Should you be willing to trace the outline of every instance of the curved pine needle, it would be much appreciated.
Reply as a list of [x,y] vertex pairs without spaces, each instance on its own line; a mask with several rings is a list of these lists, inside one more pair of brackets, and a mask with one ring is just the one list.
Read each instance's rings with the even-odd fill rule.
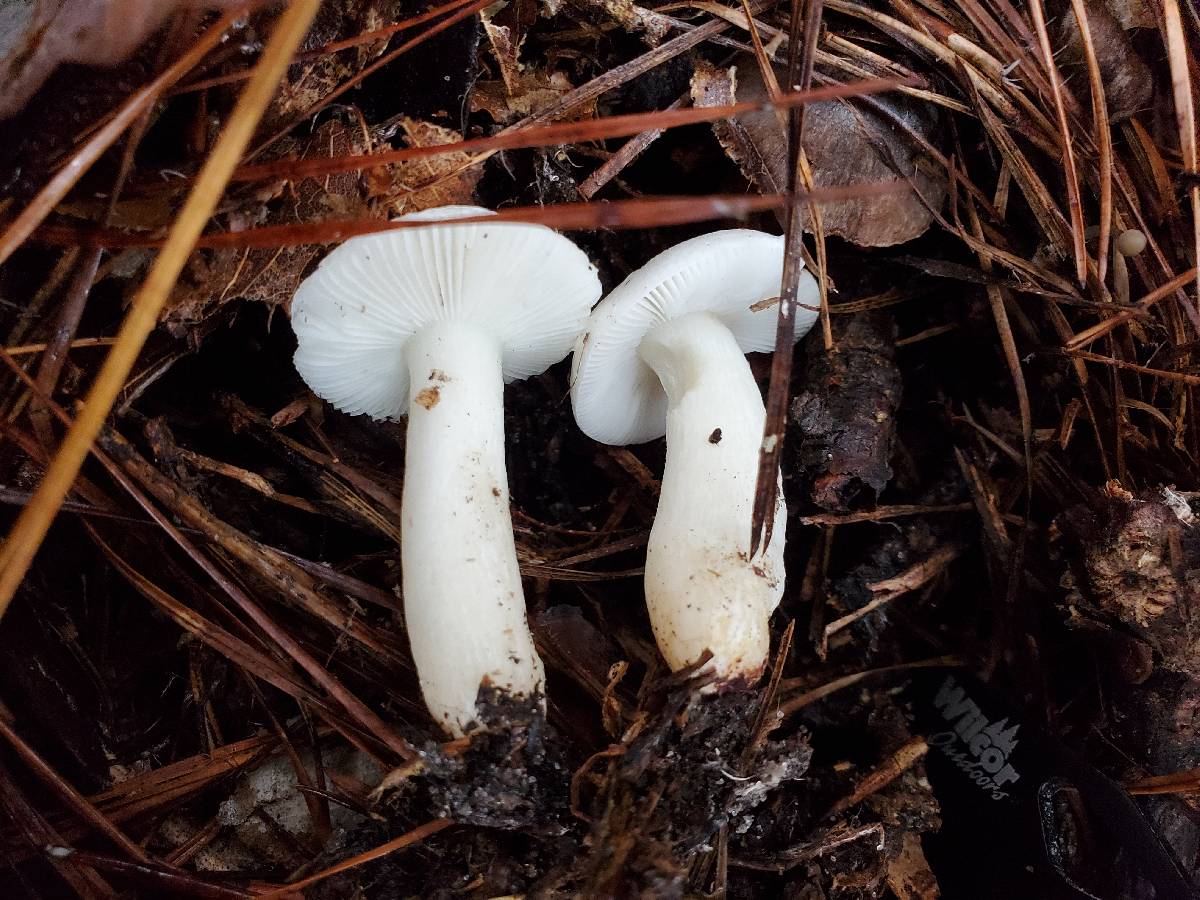
[[1086,285],[1088,262],[1085,241],[1085,229],[1077,168],[1074,155],[1073,142],[1068,119],[1061,80],[1054,57],[1046,24],[1042,0],[1031,0],[1030,7],[1043,63],[1050,80],[1051,91],[1058,123],[1062,148],[1062,157],[1070,217],[1072,242],[1077,280],[1081,286]]
[[787,92],[770,101],[746,101],[722,107],[705,107],[624,114],[583,121],[576,121],[506,130],[494,135],[442,144],[415,146],[376,153],[303,159],[292,157],[237,168],[231,177],[231,181],[251,181],[275,178],[294,180],[306,177],[320,177],[354,171],[359,172],[399,163],[442,155],[523,149],[633,136],[652,129],[668,129],[711,122],[771,107],[790,108],[817,101],[869,95],[888,91],[915,81],[910,78],[888,77],[824,86],[808,91]]
[[1071,0],[1074,14],[1080,31],[1083,53],[1087,68],[1092,104],[1092,119],[1096,133],[1098,153],[1097,166],[1099,185],[1099,228],[1097,258],[1097,281],[1102,285],[1106,277],[1109,247],[1111,242],[1113,185],[1112,180],[1113,166],[1112,143],[1104,85],[1094,42],[1090,29],[1084,0]]
[[[1166,45],[1180,138],[1180,149],[1185,170],[1193,176],[1200,175],[1200,153],[1197,146],[1195,98],[1191,82],[1187,40],[1183,28],[1178,0],[1163,0],[1162,4],[1164,35]],[[1193,215],[1194,249],[1196,263],[1200,263],[1200,187],[1193,184],[1189,191]],[[1198,295],[1196,300],[1200,303],[1200,276],[1197,280]]]
[[409,847],[455,824],[450,819],[438,818],[429,821],[382,845],[338,863],[331,867],[299,881],[259,895],[260,900],[298,896],[300,891],[331,876]]

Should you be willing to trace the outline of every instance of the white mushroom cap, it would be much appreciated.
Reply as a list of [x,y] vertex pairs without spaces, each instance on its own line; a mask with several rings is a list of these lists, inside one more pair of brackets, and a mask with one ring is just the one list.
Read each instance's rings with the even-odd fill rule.
[[[713,314],[730,330],[743,352],[766,351],[774,348],[778,313],[778,303],[765,302],[779,296],[784,257],[784,238],[752,230],[736,229],[705,234],[670,248],[633,273],[598,305],[575,351],[572,375],[572,402],[577,423],[590,438],[612,445],[639,444],[666,434],[667,397],[657,374],[639,357],[638,346],[647,333],[662,322],[702,310]],[[817,314],[818,290],[812,275],[802,271],[794,322],[797,340],[813,326]]]
[[[299,343],[294,364],[313,391],[344,412],[386,420],[407,413],[410,380],[404,353],[408,340],[425,325],[448,321],[462,322],[492,335],[501,343],[504,381],[520,380],[540,372],[567,356],[601,290],[594,266],[572,242],[542,225],[498,221],[435,225],[354,237],[333,250],[299,288],[292,302],[291,318]],[[468,206],[448,206],[410,215],[402,219],[441,219],[489,215],[489,210]]]

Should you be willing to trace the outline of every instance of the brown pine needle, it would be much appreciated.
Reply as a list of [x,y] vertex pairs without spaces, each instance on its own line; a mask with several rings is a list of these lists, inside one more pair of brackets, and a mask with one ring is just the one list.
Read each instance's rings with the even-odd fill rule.
[[1198,277],[1200,269],[1193,267],[1154,289],[1134,303],[1131,307],[1075,335],[1066,342],[1065,348],[1071,350],[1084,346],[1104,336],[1144,312],[1163,299]]
[[[924,668],[956,667],[962,664],[961,659],[951,654],[917,661],[887,666],[853,673],[793,696],[779,706],[779,716],[783,718],[834,693],[857,684],[870,677]],[[781,692],[799,686],[800,679],[785,679],[780,686]]]
[[388,52],[290,119],[256,147],[249,155],[256,156],[286,134],[332,104],[335,100],[362,83],[369,77],[412,49],[463,20],[476,14],[489,5],[488,0],[477,0],[457,10],[447,17],[409,39],[396,48]]
[[[545,225],[561,231],[605,229],[613,230],[653,228],[721,219],[740,219],[757,212],[787,210],[790,206],[873,197],[906,189],[896,181],[852,185],[823,187],[791,196],[784,194],[728,194],[656,197],[614,201],[561,203],[543,206],[510,207],[488,215],[457,218],[456,223],[487,222],[519,222]],[[290,225],[264,226],[233,232],[217,232],[200,237],[194,244],[199,248],[273,248],[339,242],[354,236],[430,226],[438,221],[372,218],[323,220]],[[38,238],[49,244],[65,242],[75,245],[121,248],[163,246],[163,240],[112,230],[82,229],[64,226],[48,226],[38,231]]]
[[406,848],[427,838],[453,825],[453,820],[440,818],[431,820],[392,840],[373,849],[338,863],[331,867],[299,881],[259,895],[260,900],[267,900],[297,895],[305,888],[334,875]]
[[1200,375],[1196,375],[1148,367],[1081,350],[1069,350],[1065,352],[1068,357],[1104,364],[1116,368],[1166,380],[1175,381],[1194,386],[1200,386]]
[[770,107],[791,108],[812,102],[886,92],[902,85],[914,83],[913,79],[886,77],[787,92],[770,101],[746,101],[722,107],[706,107],[623,114],[595,119],[565,122],[504,131],[494,135],[442,144],[410,147],[378,153],[303,159],[292,157],[236,168],[231,181],[249,181],[277,178],[296,180],[354,171],[366,171],[402,162],[448,154],[493,152],[633,136],[649,130],[674,128],[711,122]]
[[[50,346],[48,343],[42,342],[33,344],[17,345],[4,348],[4,352],[11,356],[29,355],[43,352]],[[69,349],[74,349],[90,347],[110,346],[115,342],[115,338],[103,337],[92,337],[90,338],[78,338],[72,341],[67,345]]]
[[233,171],[242,156],[295,51],[303,39],[320,6],[320,0],[294,0],[280,17],[259,63],[202,170],[163,247],[135,300],[74,424],[69,431],[37,490],[15,523],[0,552],[0,617],[6,610],[103,425],[188,258],[195,243],[212,214]]
[[1068,119],[1061,80],[1054,57],[1046,24],[1042,0],[1031,0],[1030,6],[1043,64],[1047,72],[1059,128],[1071,226],[1071,233],[1076,270],[1077,281],[1082,286],[1086,284],[1088,262],[1085,241],[1085,230],[1077,167],[1075,161],[1072,136]]
[[24,762],[39,778],[46,785],[62,799],[66,806],[98,833],[103,835],[133,860],[145,863],[150,862],[149,855],[112,823],[38,755],[36,751],[20,737],[4,716],[0,716],[0,733]]
[[[779,465],[786,428],[787,405],[795,341],[794,328],[796,303],[803,266],[803,213],[797,205],[788,209],[784,238],[785,252],[774,345],[752,513],[750,553],[752,557],[772,541],[779,484]],[[789,29],[788,83],[793,90],[808,91],[811,85],[817,45],[823,12],[823,0],[808,0],[803,6],[798,1],[793,4]],[[791,108],[788,126],[788,190],[793,193],[811,189],[811,177],[802,145],[804,106]],[[825,276],[824,240],[817,206],[809,205],[820,262],[818,275],[823,287]],[[832,345],[828,324],[828,304],[822,288],[822,320],[827,353]]]
[[[1174,99],[1175,111],[1178,122],[1182,160],[1186,171],[1194,176],[1200,174],[1200,153],[1197,146],[1197,125],[1194,92],[1191,84],[1188,47],[1180,15],[1178,0],[1162,0],[1163,21]],[[1189,191],[1192,206],[1194,239],[1194,260],[1200,264],[1200,186],[1193,184]],[[1197,302],[1200,303],[1200,275],[1197,279]]]
[[1106,276],[1112,224],[1112,177],[1113,165],[1112,144],[1107,105],[1101,70],[1090,28],[1084,0],[1071,0],[1074,14],[1080,31],[1083,53],[1087,67],[1092,104],[1092,117],[1097,139],[1098,156],[1097,165],[1099,184],[1099,229],[1097,251],[1097,281],[1102,284]]

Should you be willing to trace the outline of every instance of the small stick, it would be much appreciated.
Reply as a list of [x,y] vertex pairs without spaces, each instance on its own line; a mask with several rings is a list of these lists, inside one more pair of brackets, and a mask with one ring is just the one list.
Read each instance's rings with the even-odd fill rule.
[[[578,188],[578,192],[585,200],[589,200],[610,181],[641,155],[645,150],[665,132],[665,128],[657,128],[642,132],[633,136],[587,178]],[[685,94],[668,106],[667,110],[683,109],[689,98]]]
[[[859,683],[869,677],[922,668],[955,667],[962,663],[957,656],[947,655],[918,661],[882,667],[851,674],[802,693],[782,704],[780,708],[781,718],[841,690]],[[781,689],[797,686],[795,678],[783,681]]]
[[904,744],[864,778],[850,795],[842,798],[833,805],[826,814],[826,818],[836,815],[861,802],[868,797],[884,788],[923,758],[929,749],[928,745],[922,737],[914,737]]

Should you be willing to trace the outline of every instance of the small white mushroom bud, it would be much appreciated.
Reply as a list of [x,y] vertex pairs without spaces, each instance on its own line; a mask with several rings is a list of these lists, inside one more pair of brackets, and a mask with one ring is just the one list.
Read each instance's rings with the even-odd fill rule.
[[1128,229],[1121,233],[1116,240],[1116,249],[1123,257],[1131,257],[1141,253],[1147,245],[1146,235],[1138,229]]

